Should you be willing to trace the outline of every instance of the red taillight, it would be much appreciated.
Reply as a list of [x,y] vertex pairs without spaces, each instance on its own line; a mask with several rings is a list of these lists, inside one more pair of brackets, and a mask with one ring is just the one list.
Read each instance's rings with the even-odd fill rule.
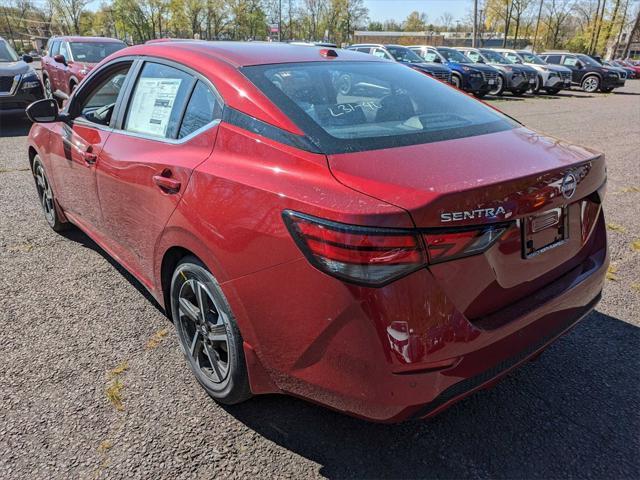
[[295,241],[312,264],[326,273],[356,283],[371,286],[381,286],[427,264],[423,246],[417,233],[410,230],[397,230],[352,226],[324,220],[290,211],[285,211],[283,217]]
[[430,262],[435,263],[461,257],[480,253],[492,245],[506,229],[504,225],[496,227],[489,226],[474,230],[442,231],[424,233],[419,230],[403,230],[354,226],[325,220],[290,211],[284,211],[283,217],[288,228],[297,244],[310,262],[317,268],[324,272],[347,281],[369,286],[381,286],[427,265],[428,261],[424,243],[428,246]]

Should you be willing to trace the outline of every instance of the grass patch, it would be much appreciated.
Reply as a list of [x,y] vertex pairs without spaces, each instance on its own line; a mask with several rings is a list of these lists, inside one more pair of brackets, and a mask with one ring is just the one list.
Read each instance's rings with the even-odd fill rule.
[[613,231],[621,233],[625,233],[626,231],[626,229],[622,226],[617,224],[611,223],[607,223],[606,226],[607,229]]
[[640,192],[640,187],[635,186],[632,186],[628,187],[623,187],[620,191],[619,193],[629,193],[633,192],[637,193]]
[[120,379],[116,378],[110,382],[105,391],[107,398],[112,404],[116,410],[120,411],[124,411],[124,404],[122,398],[122,391],[124,387],[123,383]]
[[113,447],[113,443],[109,440],[103,440],[99,445],[97,449],[99,453],[105,453]]
[[113,378],[119,375],[128,370],[128,363],[127,361],[123,361],[117,366],[108,373],[109,378]]
[[606,275],[606,279],[612,281],[618,281],[618,276],[617,278],[618,268],[612,265],[608,268]]
[[150,339],[146,342],[145,347],[146,350],[155,349],[162,341],[168,334],[169,331],[168,328],[163,328],[152,335]]
[[632,242],[631,246],[633,251],[640,251],[640,240],[635,240],[637,241]]

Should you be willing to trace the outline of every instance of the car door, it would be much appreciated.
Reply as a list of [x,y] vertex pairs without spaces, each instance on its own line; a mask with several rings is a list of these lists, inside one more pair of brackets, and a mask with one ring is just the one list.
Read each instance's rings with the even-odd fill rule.
[[208,81],[187,68],[158,60],[146,60],[142,66],[136,80],[131,82],[126,111],[118,118],[118,126],[108,139],[102,152],[97,171],[97,184],[104,225],[114,252],[142,281],[150,286],[153,275],[154,248],[167,222],[181,198],[194,168],[211,155],[222,110],[222,100]]
[[[62,63],[57,63],[56,74],[56,89],[65,94],[65,96],[69,94],[68,87],[69,83],[68,79],[69,75],[69,68],[68,64]],[[59,54],[63,56],[66,62],[72,61],[71,60],[70,50],[68,42],[65,41],[60,44]]]
[[564,55],[562,59],[561,65],[571,69],[572,73],[572,79],[573,83],[580,84],[585,73],[577,57],[570,55]]
[[58,200],[63,208],[74,220],[90,230],[95,231],[101,229],[101,215],[98,200],[95,174],[103,147],[112,130],[112,119],[132,64],[131,60],[112,63],[94,74],[78,93],[67,109],[69,120],[57,123],[52,136],[51,157],[51,170]]
[[58,54],[61,41],[57,40],[53,40],[50,48],[47,53],[46,59],[43,66],[43,70],[47,72],[51,87],[53,93],[57,87],[56,76],[57,67],[58,63],[53,60],[53,57]]

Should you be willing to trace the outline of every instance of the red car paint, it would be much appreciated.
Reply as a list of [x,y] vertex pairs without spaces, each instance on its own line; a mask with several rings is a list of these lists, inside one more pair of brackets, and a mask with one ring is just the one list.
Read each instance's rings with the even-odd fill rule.
[[[127,46],[120,40],[104,37],[61,36],[63,37],[53,37],[48,44],[48,49],[46,53],[41,59],[43,80],[49,79],[52,93],[56,96],[64,99],[70,95],[75,88],[88,74],[95,66],[98,62],[93,60],[87,61],[73,57],[73,53],[69,46],[70,43],[91,44],[106,43],[116,45],[124,49]],[[64,50],[69,53],[65,58],[65,63],[54,60],[55,53],[60,51],[60,45],[64,45]],[[57,43],[59,44],[56,48],[55,52],[50,51]]]
[[[603,155],[538,134],[520,126],[498,132],[428,143],[344,153],[311,152],[224,119],[184,143],[170,144],[111,129],[60,123],[34,125],[29,136],[31,157],[37,152],[45,164],[59,204],[60,211],[135,275],[162,305],[166,305],[167,272],[162,268],[175,252],[190,252],[201,259],[221,284],[241,331],[253,393],[286,392],[362,418],[387,422],[434,415],[466,395],[488,385],[527,359],[532,358],[589,312],[599,300],[609,259],[602,208],[606,173]],[[338,56],[321,55],[319,49],[284,45],[175,41],[131,47],[104,60],[103,65],[123,57],[169,60],[189,67],[212,81],[226,106],[300,140],[305,131],[240,71],[242,66],[310,62],[354,62],[385,63],[357,53],[338,50]],[[414,232],[428,264],[376,288],[336,278],[317,269],[302,252],[282,218],[288,210],[344,224]],[[482,227],[499,223],[506,225],[500,238],[482,253],[435,263],[439,236],[461,231],[460,226]],[[546,231],[531,233],[534,216],[562,207],[567,237],[552,248],[527,257],[524,242],[540,242]],[[182,185],[178,193],[168,194],[152,181],[157,175],[170,176]],[[499,220],[481,213],[502,206],[506,212]],[[570,172],[575,192],[568,201],[563,195]],[[453,225],[442,220],[457,213],[461,219]],[[425,87],[437,82],[424,76]]]

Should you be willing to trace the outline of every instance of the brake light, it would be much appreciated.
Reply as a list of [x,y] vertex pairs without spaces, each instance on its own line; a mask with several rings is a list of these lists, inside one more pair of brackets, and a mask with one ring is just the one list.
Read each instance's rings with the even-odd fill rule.
[[483,227],[471,230],[441,231],[424,233],[416,229],[394,229],[354,226],[325,220],[292,211],[284,211],[283,218],[294,240],[311,264],[323,272],[346,281],[368,286],[380,287],[427,265],[483,252],[493,244],[506,229],[506,225]]

